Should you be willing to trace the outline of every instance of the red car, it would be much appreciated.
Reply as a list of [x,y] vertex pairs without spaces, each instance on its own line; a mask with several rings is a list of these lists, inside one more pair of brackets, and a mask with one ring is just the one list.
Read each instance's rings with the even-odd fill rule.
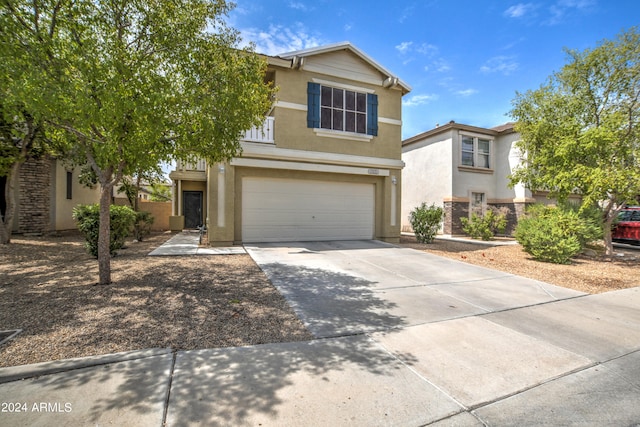
[[633,207],[628,207],[619,212],[617,221],[612,231],[612,238],[614,242],[627,243],[636,245],[640,245],[640,206],[631,206]]

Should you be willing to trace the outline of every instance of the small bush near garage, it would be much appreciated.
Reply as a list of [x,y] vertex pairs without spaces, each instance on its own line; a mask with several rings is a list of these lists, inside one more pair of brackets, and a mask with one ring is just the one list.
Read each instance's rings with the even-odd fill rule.
[[493,240],[496,234],[504,233],[507,223],[507,209],[503,208],[499,209],[494,207],[489,207],[483,215],[479,215],[476,213],[472,213],[471,218],[461,218],[462,228],[465,233],[474,239],[481,239],[486,241]]
[[435,205],[427,206],[426,202],[423,202],[420,206],[411,211],[409,219],[417,240],[421,243],[429,243],[433,242],[444,217],[444,212],[443,208]]
[[598,225],[597,210],[590,210],[580,213],[577,209],[566,206],[552,207],[541,205],[533,205],[527,211],[527,217],[520,220],[516,228],[515,235],[516,240],[522,245],[523,249],[535,259],[541,261],[562,264],[570,263],[571,258],[582,251],[586,243],[602,237],[602,228]]
[[[90,254],[96,258],[98,254],[99,222],[99,213],[100,209],[99,204],[93,204],[89,205],[79,205],[73,209],[73,216],[77,223],[79,231],[84,235],[86,241],[85,246]],[[110,252],[112,256],[115,255],[117,250],[123,247],[124,242],[136,220],[136,212],[127,206],[122,206],[110,205]]]

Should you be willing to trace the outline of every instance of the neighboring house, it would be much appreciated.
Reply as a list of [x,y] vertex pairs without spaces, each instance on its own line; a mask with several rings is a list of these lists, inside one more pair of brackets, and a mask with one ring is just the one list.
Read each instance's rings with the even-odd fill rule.
[[350,43],[345,42],[269,57],[266,78],[279,87],[278,97],[262,128],[251,130],[241,137],[242,155],[224,164],[207,165],[202,160],[187,164],[179,163],[170,176],[174,183],[174,215],[171,228],[193,228],[206,223],[210,245],[223,245],[242,242],[299,241],[343,239],[377,239],[397,243],[400,235],[401,157],[401,99],[411,89],[408,85]]
[[[99,190],[97,186],[93,189],[88,188],[80,183],[78,179],[80,168],[72,168],[65,166],[62,161],[45,156],[40,158],[29,158],[21,167],[16,189],[16,208],[13,219],[13,232],[38,235],[77,228],[76,224],[72,216],[73,208],[79,204],[99,203]],[[4,191],[4,185],[0,185],[0,191]],[[4,210],[5,206],[0,206]]]
[[460,124],[451,122],[404,140],[402,144],[402,160],[406,163],[403,171],[402,210],[402,231],[411,231],[409,213],[423,202],[444,207],[445,215],[442,233],[452,235],[463,234],[460,219],[471,215],[475,211],[482,212],[490,206],[508,208],[508,218],[507,234],[511,234],[526,205],[537,202],[551,203],[544,193],[533,193],[522,184],[510,187],[509,176],[522,159],[515,145],[521,136],[513,130],[513,122],[489,129]]

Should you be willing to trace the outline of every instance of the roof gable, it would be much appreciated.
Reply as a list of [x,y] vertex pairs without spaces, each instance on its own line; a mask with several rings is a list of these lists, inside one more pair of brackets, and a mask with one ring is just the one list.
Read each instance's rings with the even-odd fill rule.
[[379,84],[385,87],[399,87],[405,95],[410,91],[411,87],[384,67],[347,41],[334,44],[322,46],[285,53],[277,56],[284,59],[291,60],[294,68],[302,68],[306,70],[343,78],[375,84]]

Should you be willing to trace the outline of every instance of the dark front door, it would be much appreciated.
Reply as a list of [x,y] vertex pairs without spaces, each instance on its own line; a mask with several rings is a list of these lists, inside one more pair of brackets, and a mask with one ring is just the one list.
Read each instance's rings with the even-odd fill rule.
[[203,191],[183,191],[183,212],[185,219],[185,229],[195,229],[203,224],[202,216],[203,206]]

